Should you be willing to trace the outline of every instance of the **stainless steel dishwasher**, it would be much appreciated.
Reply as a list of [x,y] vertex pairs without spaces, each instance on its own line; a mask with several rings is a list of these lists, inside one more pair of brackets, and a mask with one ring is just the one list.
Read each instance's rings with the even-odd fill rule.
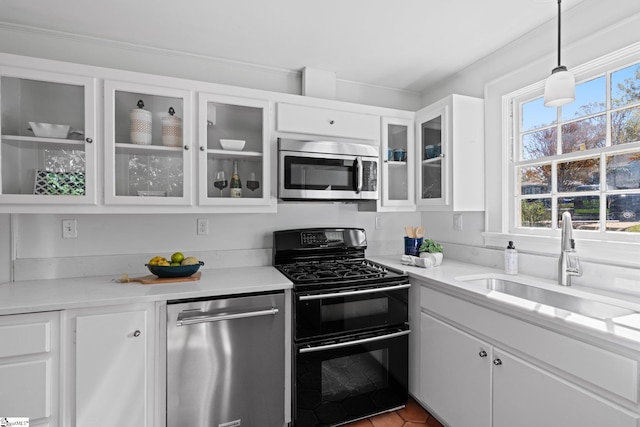
[[285,341],[284,294],[280,292],[219,299],[169,301],[167,305],[167,427],[256,427],[283,427],[284,421]]

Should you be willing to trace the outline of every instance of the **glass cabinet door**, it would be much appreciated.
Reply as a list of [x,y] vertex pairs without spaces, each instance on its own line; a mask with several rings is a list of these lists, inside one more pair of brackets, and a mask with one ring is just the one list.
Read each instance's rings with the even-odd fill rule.
[[417,116],[417,131],[419,136],[418,153],[419,158],[418,167],[418,205],[442,205],[448,203],[446,172],[446,166],[447,116],[448,106],[432,112],[427,112]]
[[382,184],[381,188],[382,194],[381,208],[392,208],[389,210],[399,210],[403,207],[411,210],[415,209],[414,170],[415,161],[414,146],[414,133],[412,120],[382,117],[382,175]]
[[269,102],[210,94],[200,94],[199,103],[199,203],[203,205],[232,206],[246,206],[269,205],[271,193],[270,188]]
[[7,67],[0,67],[1,136],[0,151],[0,203],[28,205],[45,204],[96,204],[95,107],[95,79],[72,76]]
[[123,82],[105,81],[105,204],[138,204],[187,205],[191,203],[192,148],[191,127],[191,95],[190,91]]

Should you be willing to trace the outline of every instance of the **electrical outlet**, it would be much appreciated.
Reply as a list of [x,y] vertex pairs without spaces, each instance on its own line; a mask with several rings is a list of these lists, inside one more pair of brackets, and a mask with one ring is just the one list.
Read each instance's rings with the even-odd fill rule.
[[209,226],[208,219],[204,218],[198,218],[197,221],[197,235],[208,235],[209,231]]
[[65,239],[73,238],[77,238],[77,220],[75,219],[63,219],[62,222],[62,238]]
[[453,226],[454,230],[461,231],[462,231],[463,227],[462,218],[462,214],[454,214],[453,217]]

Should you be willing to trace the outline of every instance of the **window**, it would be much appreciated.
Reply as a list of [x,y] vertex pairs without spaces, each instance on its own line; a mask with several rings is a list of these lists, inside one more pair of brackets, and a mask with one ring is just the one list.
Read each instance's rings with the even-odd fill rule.
[[543,98],[539,88],[512,98],[513,118],[513,143],[510,170],[512,181],[511,232],[529,234],[544,234],[546,230],[557,230],[563,212],[571,212],[574,229],[600,234],[601,238],[613,240],[626,233],[640,233],[640,61],[618,68],[600,72],[576,85],[576,101],[560,108],[548,108],[543,105]]

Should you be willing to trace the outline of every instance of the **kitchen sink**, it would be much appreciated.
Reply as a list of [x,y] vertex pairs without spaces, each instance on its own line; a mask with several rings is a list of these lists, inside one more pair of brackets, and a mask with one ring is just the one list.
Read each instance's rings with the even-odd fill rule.
[[530,301],[590,317],[600,319],[610,319],[636,313],[634,310],[577,296],[559,292],[526,284],[525,283],[498,277],[486,275],[487,276],[469,276],[456,278],[458,280],[470,284],[477,284],[491,291]]

